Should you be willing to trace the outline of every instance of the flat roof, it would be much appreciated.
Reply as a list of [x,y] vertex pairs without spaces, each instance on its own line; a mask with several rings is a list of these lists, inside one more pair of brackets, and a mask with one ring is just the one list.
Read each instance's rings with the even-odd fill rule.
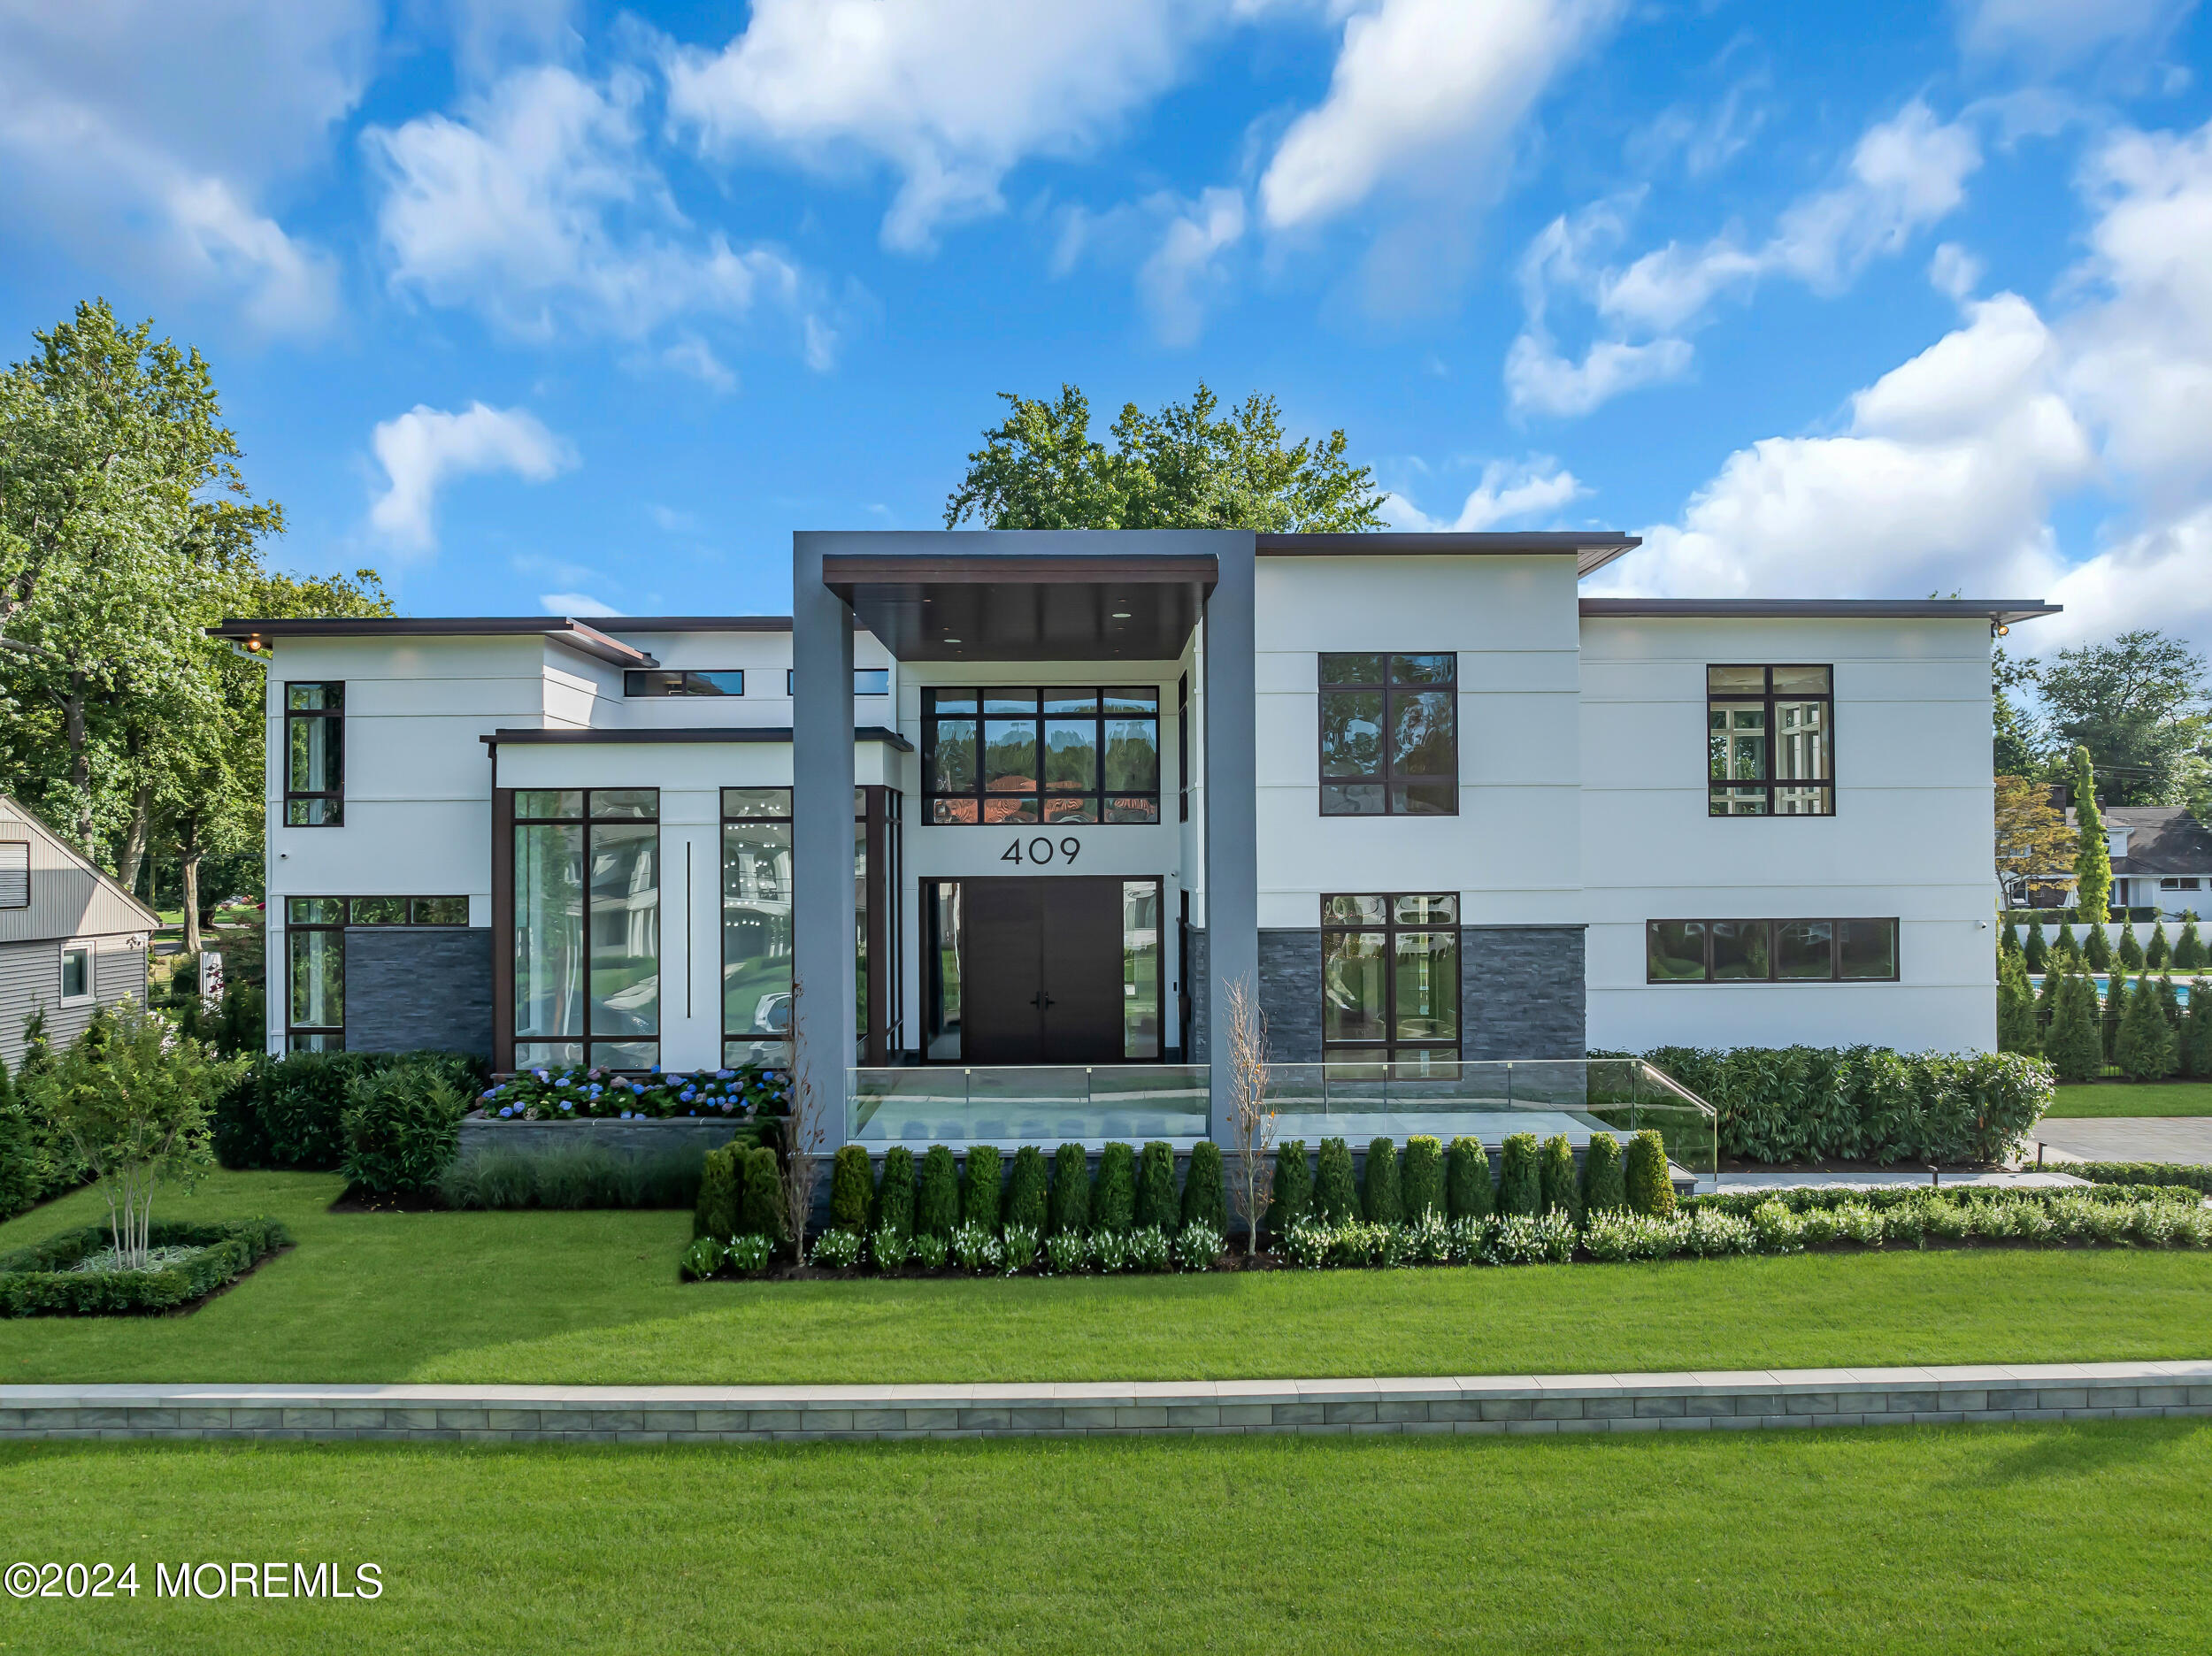
[[1586,576],[1641,544],[1640,537],[1604,530],[1523,532],[1394,532],[1263,533],[1255,536],[1257,556],[1575,556],[1578,578]]
[[1725,600],[1583,597],[1578,605],[1582,617],[1870,618],[1984,619],[2001,625],[2062,611],[2062,607],[2039,600],[1974,600],[1955,599],[1903,600],[1769,599]]
[[[793,726],[775,726],[551,729],[536,727],[499,728],[479,738],[488,745],[544,745],[713,744],[749,743],[786,746],[794,740]],[[913,743],[895,731],[883,726],[855,727],[856,742],[880,742],[902,752],[913,752]]]
[[242,641],[250,648],[265,639],[363,637],[481,637],[540,635],[585,655],[618,666],[651,668],[660,664],[655,657],[579,618],[568,617],[229,617],[205,631],[212,636]]

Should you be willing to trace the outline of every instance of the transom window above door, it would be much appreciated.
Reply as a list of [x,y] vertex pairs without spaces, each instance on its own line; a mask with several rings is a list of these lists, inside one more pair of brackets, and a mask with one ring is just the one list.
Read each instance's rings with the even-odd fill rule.
[[1714,665],[1707,668],[1709,711],[1709,814],[1712,816],[1834,815],[1832,670],[1827,665]]
[[1149,824],[1160,821],[1160,699],[1157,686],[1092,688],[986,686],[979,689],[931,688],[923,692],[923,779],[930,822],[936,824]]
[[1456,656],[1453,654],[1324,654],[1319,656],[1319,737],[1320,813],[1324,815],[1452,815],[1457,813]]

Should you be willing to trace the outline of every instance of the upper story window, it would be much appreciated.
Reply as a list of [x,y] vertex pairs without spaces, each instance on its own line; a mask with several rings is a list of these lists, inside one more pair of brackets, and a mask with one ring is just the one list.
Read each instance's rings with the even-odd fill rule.
[[290,825],[341,825],[342,822],[343,683],[290,683],[286,686],[286,751],[285,789],[286,823]]
[[30,901],[29,845],[27,841],[0,842],[0,908],[27,908]]
[[1322,654],[1319,658],[1321,815],[1449,815],[1457,814],[1456,656],[1444,655]]
[[624,673],[626,697],[742,696],[744,693],[744,672],[741,670],[628,670]]
[[1713,816],[1834,815],[1832,671],[1826,665],[1709,665],[1709,814]]
[[1160,821],[1159,693],[1156,686],[1094,688],[987,686],[981,689],[931,688],[923,692],[923,788],[933,824],[1148,824]]
[[[857,696],[890,694],[890,672],[888,668],[860,668],[854,671],[854,694]],[[795,672],[787,668],[787,695],[795,694]]]

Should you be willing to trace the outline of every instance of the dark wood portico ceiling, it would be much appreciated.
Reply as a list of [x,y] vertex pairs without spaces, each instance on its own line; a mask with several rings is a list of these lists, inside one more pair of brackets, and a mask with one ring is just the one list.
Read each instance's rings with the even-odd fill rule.
[[1179,656],[1219,573],[1211,555],[955,556],[826,555],[823,559],[823,583],[853,607],[856,622],[874,634],[900,661],[1172,660]]

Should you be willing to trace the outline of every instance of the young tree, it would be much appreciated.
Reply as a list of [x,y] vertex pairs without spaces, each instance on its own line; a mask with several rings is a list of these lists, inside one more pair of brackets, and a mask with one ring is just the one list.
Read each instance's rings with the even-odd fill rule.
[[2090,755],[2099,770],[2109,776],[2113,801],[2126,804],[2181,803],[2184,763],[2202,739],[2205,661],[2182,643],[2154,630],[2136,630],[2123,633],[2110,642],[2065,648],[2037,675],[2042,696],[2060,739]]
[[[1278,1115],[1270,1092],[1270,1062],[1265,1021],[1247,978],[1240,977],[1224,985],[1229,1026],[1233,1168],[1230,1194],[1239,1220],[1245,1227],[1248,1257],[1254,1256],[1279,1176],[1271,1180],[1269,1167],[1274,1146]],[[1303,1172],[1303,1142],[1297,1146],[1300,1172]]]
[[2108,912],[2113,879],[2105,827],[2095,795],[2095,775],[2087,748],[2078,746],[2073,750],[2071,776],[2078,827],[2078,840],[2073,866],[2076,880],[2076,917],[2101,930]]
[[1000,426],[985,433],[985,448],[970,454],[967,475],[946,502],[948,529],[972,517],[994,529],[1131,528],[1247,528],[1265,532],[1342,532],[1380,529],[1382,494],[1368,468],[1348,464],[1343,431],[1288,446],[1276,399],[1254,393],[1228,410],[1202,382],[1191,400],[1148,415],[1128,402],[1111,428],[1116,445],[1110,450],[1089,433],[1090,406],[1079,388],[1064,384],[1056,402],[1000,393],[1010,410]]
[[2151,978],[2139,978],[2129,997],[2115,1041],[2114,1061],[2127,1075],[2138,1081],[2160,1079],[2172,1073],[2176,1064],[2174,1036]]
[[128,1002],[99,1009],[84,1032],[50,1067],[27,1078],[27,1091],[96,1179],[106,1201],[119,1269],[145,1268],[151,1210],[156,1190],[165,1179],[188,1186],[211,1164],[210,1113],[217,1092],[243,1070],[243,1061],[218,1061],[158,1016]]
[[2063,814],[2050,802],[2048,787],[2014,775],[1999,775],[1995,779],[1994,814],[1994,852],[1996,870],[2008,907],[2037,885],[2065,880],[2072,869],[2077,838],[2065,824]]
[[[806,1240],[821,1163],[834,1133],[841,1137],[844,1123],[832,1120],[833,1107],[841,1115],[842,1099],[833,1102],[819,1098],[803,1070],[792,1070],[788,1115],[783,1123],[783,1153],[780,1171],[786,1219],[795,1262],[803,1263],[807,1258]],[[805,1015],[802,982],[795,976],[791,985],[789,1008],[794,1039],[799,1039],[800,1021]]]

